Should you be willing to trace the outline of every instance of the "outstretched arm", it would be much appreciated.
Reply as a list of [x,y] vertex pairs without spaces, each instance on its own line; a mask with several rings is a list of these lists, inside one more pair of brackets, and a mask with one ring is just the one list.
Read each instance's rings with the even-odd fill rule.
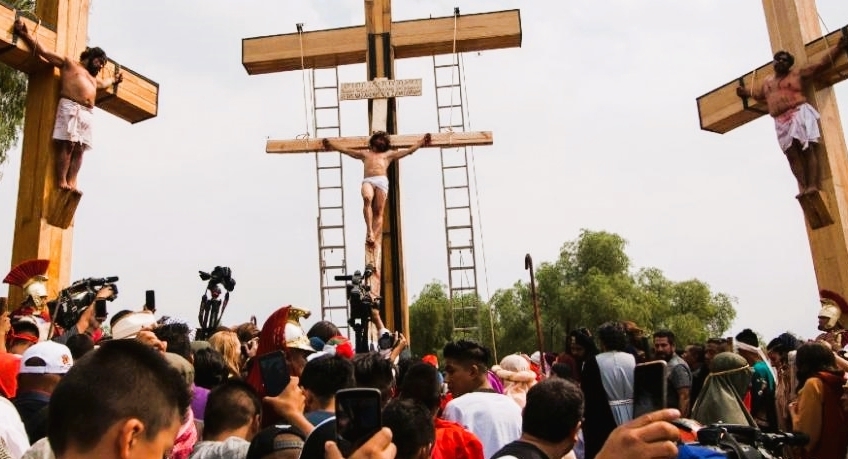
[[343,147],[334,143],[329,139],[325,138],[322,142],[325,150],[335,150],[341,153],[360,160],[364,159],[364,154],[360,151],[353,149]]
[[811,63],[800,69],[799,71],[801,78],[808,78],[813,77],[820,72],[831,66],[840,53],[848,51],[848,38],[844,34],[840,39],[836,46],[835,46],[824,56],[819,61]]
[[115,84],[122,82],[123,76],[121,72],[117,71],[112,78],[97,79],[97,89],[105,89],[109,88]]
[[14,26],[15,33],[19,35],[27,45],[48,62],[56,67],[60,67],[64,66],[66,60],[64,57],[47,50],[30,35],[25,24],[20,19],[16,19]]
[[398,159],[404,157],[413,153],[422,147],[430,144],[431,140],[431,135],[426,133],[421,140],[410,148],[402,151],[400,150],[395,151],[391,156],[391,160]]

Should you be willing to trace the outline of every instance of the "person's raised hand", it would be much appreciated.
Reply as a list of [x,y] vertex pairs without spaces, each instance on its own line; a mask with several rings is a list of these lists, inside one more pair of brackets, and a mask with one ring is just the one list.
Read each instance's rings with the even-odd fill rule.
[[[392,431],[388,428],[384,427],[373,436],[359,448],[352,453],[347,459],[394,459],[397,451],[396,447],[392,442]],[[329,441],[325,443],[325,459],[345,459],[339,449],[335,442]]]
[[424,145],[426,146],[431,144],[432,138],[430,133],[426,133],[424,137]]
[[749,93],[748,93],[747,89],[739,85],[736,89],[736,95],[742,98],[746,98],[749,97]]
[[15,21],[14,26],[14,30],[16,34],[27,36],[28,32],[26,25],[19,17]]
[[325,137],[322,141],[322,145],[324,149],[328,151],[332,149],[331,148],[330,141],[326,138]]
[[671,424],[670,421],[680,418],[680,412],[675,409],[666,409],[649,413],[623,424],[612,431],[595,459],[638,459],[673,458],[677,457],[678,451],[676,444],[680,436],[678,428]]
[[116,84],[121,83],[123,80],[123,74],[121,71],[117,71],[114,76],[113,78],[113,82]]
[[299,377],[292,376],[289,383],[281,393],[273,397],[264,396],[264,401],[273,408],[274,412],[284,417],[288,417],[293,414],[298,413],[303,413],[305,408],[305,395],[299,384]]

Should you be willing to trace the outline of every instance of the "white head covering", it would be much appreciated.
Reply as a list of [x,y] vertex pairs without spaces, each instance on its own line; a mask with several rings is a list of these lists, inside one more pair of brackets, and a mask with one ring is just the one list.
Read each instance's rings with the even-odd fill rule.
[[765,353],[760,347],[756,346],[756,347],[739,341],[734,339],[734,346],[737,351],[741,350],[750,352],[758,354],[760,358],[768,367],[772,375],[775,382],[777,381],[777,373],[775,368],[771,365],[770,360]]

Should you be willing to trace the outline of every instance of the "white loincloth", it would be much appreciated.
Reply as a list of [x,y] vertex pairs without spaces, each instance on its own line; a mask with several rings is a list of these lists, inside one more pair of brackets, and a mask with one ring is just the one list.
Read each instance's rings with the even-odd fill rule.
[[56,114],[56,120],[54,125],[53,138],[59,140],[65,140],[70,142],[83,144],[86,149],[92,148],[92,130],[93,110],[67,98],[60,98]]
[[781,149],[785,152],[792,146],[794,138],[798,140],[802,146],[802,150],[806,150],[810,142],[818,143],[820,139],[820,132],[818,124],[819,114],[809,103],[804,103],[774,118],[775,120],[775,127],[778,139]]
[[387,194],[389,189],[389,181],[387,176],[372,176],[370,177],[366,177],[363,179],[363,183],[368,183],[377,188],[381,190]]

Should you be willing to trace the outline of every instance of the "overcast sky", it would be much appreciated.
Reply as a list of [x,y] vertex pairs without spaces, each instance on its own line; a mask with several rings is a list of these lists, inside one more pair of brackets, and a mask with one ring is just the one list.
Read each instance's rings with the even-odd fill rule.
[[[770,60],[770,48],[760,1],[710,0],[636,2],[621,0],[551,2],[507,0],[419,0],[394,3],[395,20],[450,16],[455,5],[465,13],[521,8],[522,48],[464,54],[470,129],[494,131],[495,145],[473,149],[479,196],[478,244],[485,243],[486,273],[481,268],[479,283],[483,297],[525,278],[524,253],[531,253],[536,263],[555,260],[562,244],[577,237],[581,228],[614,232],[626,238],[633,267],[657,267],[674,281],[697,278],[738,299],[732,333],[749,326],[768,339],[788,329],[807,337],[814,336],[819,300],[802,213],[794,197],[796,184],[775,139],[772,121],[763,118],[722,136],[699,129],[695,98]],[[248,76],[241,63],[241,38],[292,32],[299,21],[307,31],[364,24],[361,0],[272,1],[162,0],[109,2],[94,0],[91,11],[89,44],[103,47],[112,58],[160,83],[159,117],[133,125],[97,110],[95,149],[87,154],[79,182],[85,195],[76,214],[72,278],[120,275],[121,296],[111,310],[141,306],[146,289],[155,289],[160,312],[196,322],[198,301],[205,288],[196,271],[230,265],[238,284],[223,322],[235,325],[254,314],[261,320],[280,305],[297,304],[320,311],[316,226],[317,204],[313,155],[265,155],[265,139],[291,139],[306,131],[302,73]],[[404,242],[410,302],[427,282],[447,279],[439,151],[432,148],[402,160]],[[437,131],[431,58],[397,61],[395,78],[423,78],[423,96],[399,99],[399,132],[412,134]],[[357,161],[345,158],[348,256],[351,271],[361,265],[364,234],[358,190],[363,168]],[[9,266],[21,154],[16,149],[3,167],[0,201],[8,243],[0,246],[0,266]],[[341,127],[344,135],[367,135],[365,103],[344,102]],[[845,0],[819,0],[819,14],[830,31],[848,24]],[[364,65],[341,68],[344,83],[366,79]],[[839,101],[848,108],[848,84],[836,87]]]

